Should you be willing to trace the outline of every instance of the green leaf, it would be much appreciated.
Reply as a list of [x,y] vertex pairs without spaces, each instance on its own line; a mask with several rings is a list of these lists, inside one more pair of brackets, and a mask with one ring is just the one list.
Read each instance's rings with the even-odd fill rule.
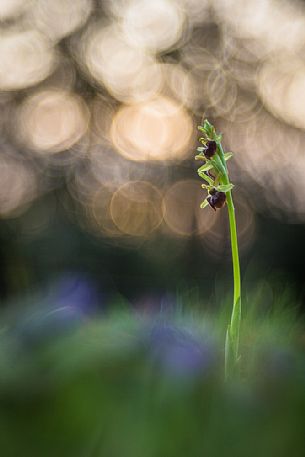
[[226,161],[230,159],[233,155],[233,153],[231,152],[226,152],[224,155],[224,157]]
[[213,168],[213,164],[209,162],[206,162],[205,164],[201,166],[198,170],[198,174],[199,173],[211,170]]
[[234,186],[231,182],[230,184],[220,185],[216,187],[216,190],[220,192],[226,192],[224,193],[228,192],[233,189]]
[[207,200],[206,198],[200,205],[200,209],[201,207],[202,209],[209,205],[208,201]]
[[225,343],[225,378],[228,379],[232,374],[234,370],[234,366],[235,362],[233,346],[231,332],[231,328],[230,323],[227,328]]

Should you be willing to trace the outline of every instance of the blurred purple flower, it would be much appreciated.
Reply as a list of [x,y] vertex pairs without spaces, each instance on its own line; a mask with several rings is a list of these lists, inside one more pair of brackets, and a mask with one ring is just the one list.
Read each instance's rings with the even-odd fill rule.
[[153,358],[157,363],[166,373],[175,377],[181,377],[185,378],[194,377],[201,374],[207,374],[211,372],[216,360],[216,354],[215,349],[209,340],[197,339],[188,331],[169,324],[157,324],[152,328],[149,340],[151,353]]
[[52,289],[48,296],[48,301],[51,307],[61,308],[68,307],[76,311],[74,312],[86,315],[91,313],[97,309],[99,301],[99,297],[94,283],[84,275],[79,274],[67,273],[67,274],[60,276],[59,279],[52,284]]
[[77,274],[65,274],[51,284],[45,293],[41,293],[33,298],[31,306],[20,316],[14,328],[14,331],[23,343],[31,345],[39,345],[67,332],[74,329],[83,323],[85,319],[97,309],[99,296],[93,283],[84,276]]

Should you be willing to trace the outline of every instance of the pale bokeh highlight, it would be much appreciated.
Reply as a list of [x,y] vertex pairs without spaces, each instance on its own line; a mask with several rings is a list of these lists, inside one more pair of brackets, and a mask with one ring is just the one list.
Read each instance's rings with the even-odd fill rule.
[[186,111],[172,100],[164,97],[158,97],[146,103],[122,107],[116,114],[113,119],[111,130],[111,137],[114,145],[119,152],[128,159],[137,161],[156,160],[183,159],[187,156],[193,129],[193,125],[192,120]]
[[19,126],[23,141],[32,149],[39,153],[56,153],[67,149],[79,141],[86,132],[88,127],[89,119],[89,112],[83,100],[74,94],[60,90],[47,90],[41,91],[26,99],[19,109],[17,117]]
[[33,86],[49,76],[54,69],[56,64],[56,54],[54,49],[51,44],[45,36],[36,30],[20,30],[8,31],[2,30],[0,33],[0,54],[1,58],[0,75],[0,90],[8,91],[9,90],[17,90]]
[[[202,212],[198,206],[205,197],[193,158],[196,146],[196,126],[205,115],[223,132],[225,149],[235,152],[230,167],[238,209],[241,248],[248,249],[255,237],[255,214],[257,210],[293,222],[305,222],[305,205],[302,197],[305,180],[305,69],[303,56],[305,43],[305,7],[302,2],[266,0],[215,0],[119,0],[115,1],[67,0],[0,0],[0,54],[1,162],[0,211],[3,218],[24,210],[41,192],[38,182],[52,187],[57,176],[64,181],[74,205],[72,219],[85,230],[117,241],[121,238],[142,240],[157,233],[183,238],[200,237],[203,247],[215,256],[226,249],[227,233],[223,231],[223,217],[208,208]],[[248,198],[242,197],[238,189],[243,189]]]

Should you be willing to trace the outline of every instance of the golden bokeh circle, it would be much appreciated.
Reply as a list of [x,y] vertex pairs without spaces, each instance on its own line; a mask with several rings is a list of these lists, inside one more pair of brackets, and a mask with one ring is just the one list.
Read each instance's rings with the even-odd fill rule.
[[193,131],[193,122],[186,110],[173,100],[166,97],[159,96],[147,102],[134,105],[127,105],[120,108],[113,119],[111,130],[111,135],[112,141],[118,152],[128,159],[137,161],[181,159],[185,158],[188,152]]
[[149,235],[156,230],[163,220],[162,203],[162,196],[158,189],[150,183],[146,181],[131,181],[121,186],[113,195],[110,204],[110,213],[113,221],[117,228],[124,234],[139,237],[144,237]]
[[180,180],[173,184],[167,191],[163,199],[164,217],[165,222],[175,235],[181,236],[204,235],[215,223],[218,217],[218,212],[215,213],[211,208],[207,208],[204,210],[200,208],[200,203],[204,200],[206,193],[202,190],[200,180],[187,179],[189,180]]

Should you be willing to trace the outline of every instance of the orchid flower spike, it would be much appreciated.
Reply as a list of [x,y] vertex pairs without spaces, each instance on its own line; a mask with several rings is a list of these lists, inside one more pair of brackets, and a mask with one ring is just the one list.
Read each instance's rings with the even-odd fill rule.
[[226,202],[226,194],[232,190],[234,186],[229,180],[226,162],[228,160],[233,156],[232,152],[224,153],[221,144],[222,135],[216,133],[214,126],[207,120],[205,120],[202,125],[198,126],[202,136],[198,139],[201,144],[197,149],[198,153],[195,158],[197,160],[203,160],[204,164],[198,168],[198,175],[206,182],[201,186],[208,191],[208,195],[202,203],[201,208],[208,206],[208,205],[215,210],[224,207]]

